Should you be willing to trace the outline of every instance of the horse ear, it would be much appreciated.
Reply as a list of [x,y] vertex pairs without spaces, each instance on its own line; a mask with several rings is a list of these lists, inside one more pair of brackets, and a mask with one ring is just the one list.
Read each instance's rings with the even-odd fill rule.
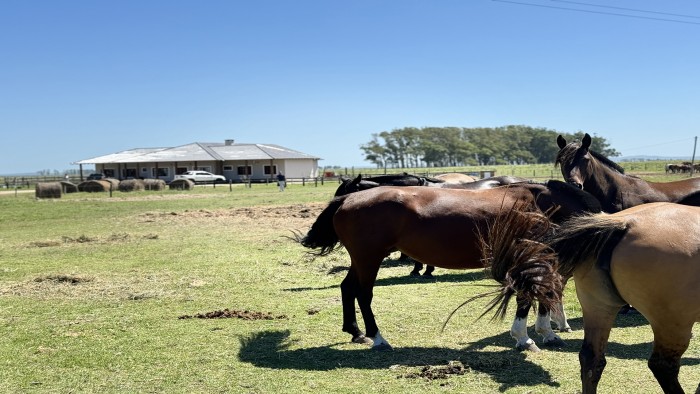
[[581,144],[581,148],[588,150],[591,144],[592,140],[589,134],[587,133],[586,133],[583,138]]
[[557,143],[560,149],[563,149],[567,144],[566,140],[565,139],[562,135],[559,135],[557,138]]

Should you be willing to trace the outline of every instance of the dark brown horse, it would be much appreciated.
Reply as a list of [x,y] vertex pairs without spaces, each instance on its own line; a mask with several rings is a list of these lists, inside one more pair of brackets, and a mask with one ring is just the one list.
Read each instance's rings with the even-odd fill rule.
[[[355,312],[355,299],[359,305],[368,337],[373,339],[373,349],[391,348],[379,332],[371,307],[374,283],[382,261],[391,251],[398,250],[425,264],[451,269],[481,268],[479,233],[485,232],[489,222],[505,207],[512,207],[516,203],[528,210],[546,210],[559,208],[551,219],[559,220],[581,212],[600,212],[600,205],[592,196],[562,182],[550,181],[546,184],[521,183],[483,190],[470,190],[418,187],[378,187],[334,198],[322,212],[305,236],[299,236],[299,242],[305,247],[319,250],[318,255],[328,254],[340,245],[344,246],[350,256],[351,264],[347,275],[341,285],[343,312],[343,331],[351,334],[354,342],[367,342],[365,335],[358,327]],[[552,331],[549,320],[538,319],[536,328],[546,342],[561,344],[561,339]],[[525,338],[517,338],[519,346],[526,348],[534,344],[524,331]],[[522,309],[529,310],[531,304],[527,303]]]
[[491,262],[494,278],[503,284],[502,292],[494,304],[502,312],[513,294],[532,299],[551,307],[561,298],[561,278],[573,275],[583,314],[584,338],[579,356],[583,393],[595,394],[606,362],[605,353],[609,336],[618,311],[624,304],[632,304],[649,321],[654,335],[653,348],[648,365],[665,393],[684,393],[678,379],[681,357],[689,346],[693,325],[700,320],[700,208],[672,203],[648,203],[613,214],[605,213],[575,217],[565,222],[554,232],[541,230],[546,222],[536,216],[505,213],[497,219],[488,236],[485,260]]
[[[347,178],[341,178],[341,183],[335,193],[335,197],[359,191],[381,186],[420,186],[474,190],[487,189],[514,183],[528,182],[528,179],[509,176],[502,176],[476,180],[470,176],[459,173],[454,173],[442,174],[435,177],[424,177],[406,173],[400,174],[393,174],[368,177],[364,177],[360,174],[355,179]],[[410,274],[414,276],[419,276],[424,264],[414,259],[414,267]],[[426,278],[431,278],[434,271],[435,267],[428,264],[422,276]],[[408,260],[407,254],[402,253],[399,260]]]
[[637,177],[626,175],[621,167],[607,158],[594,151],[590,150],[591,137],[586,133],[581,142],[575,142],[569,143],[560,135],[557,140],[560,150],[556,158],[556,164],[560,166],[565,181],[575,185],[592,194],[599,200],[605,212],[612,213],[641,204],[652,202],[673,202],[688,205],[700,206],[700,178],[691,178],[670,182],[648,182]]

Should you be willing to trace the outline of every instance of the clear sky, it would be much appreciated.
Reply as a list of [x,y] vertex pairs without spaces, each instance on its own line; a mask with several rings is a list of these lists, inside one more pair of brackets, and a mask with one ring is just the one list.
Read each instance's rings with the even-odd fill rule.
[[373,133],[407,127],[492,127],[519,124],[567,132],[584,131],[603,137],[625,156],[642,155],[691,156],[694,138],[700,131],[700,2],[696,0],[589,0],[580,2],[545,0],[500,1],[488,0],[203,0],[84,0],[0,0],[0,174],[79,168],[69,163],[131,148],[176,146],[194,142],[216,142],[234,138],[236,142],[277,144],[323,158],[321,166],[367,166],[359,146],[370,141]]

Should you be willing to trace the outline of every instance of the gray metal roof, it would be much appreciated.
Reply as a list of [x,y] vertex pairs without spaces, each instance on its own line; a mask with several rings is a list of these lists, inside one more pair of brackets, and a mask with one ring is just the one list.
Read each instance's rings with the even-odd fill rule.
[[206,161],[260,160],[279,159],[320,159],[320,158],[274,144],[257,144],[235,143],[231,144],[219,143],[192,143],[172,148],[145,148],[133,149],[74,162],[73,164],[134,163],[163,162]]

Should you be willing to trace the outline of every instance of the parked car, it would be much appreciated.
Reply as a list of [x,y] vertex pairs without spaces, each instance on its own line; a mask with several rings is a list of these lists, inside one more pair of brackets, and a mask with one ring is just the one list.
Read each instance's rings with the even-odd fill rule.
[[225,176],[220,175],[216,175],[209,172],[203,171],[188,171],[186,172],[175,176],[175,179],[187,179],[192,181],[196,183],[210,183],[226,182]]
[[95,173],[88,175],[87,180],[101,180],[106,178],[106,176],[104,174],[100,173]]

